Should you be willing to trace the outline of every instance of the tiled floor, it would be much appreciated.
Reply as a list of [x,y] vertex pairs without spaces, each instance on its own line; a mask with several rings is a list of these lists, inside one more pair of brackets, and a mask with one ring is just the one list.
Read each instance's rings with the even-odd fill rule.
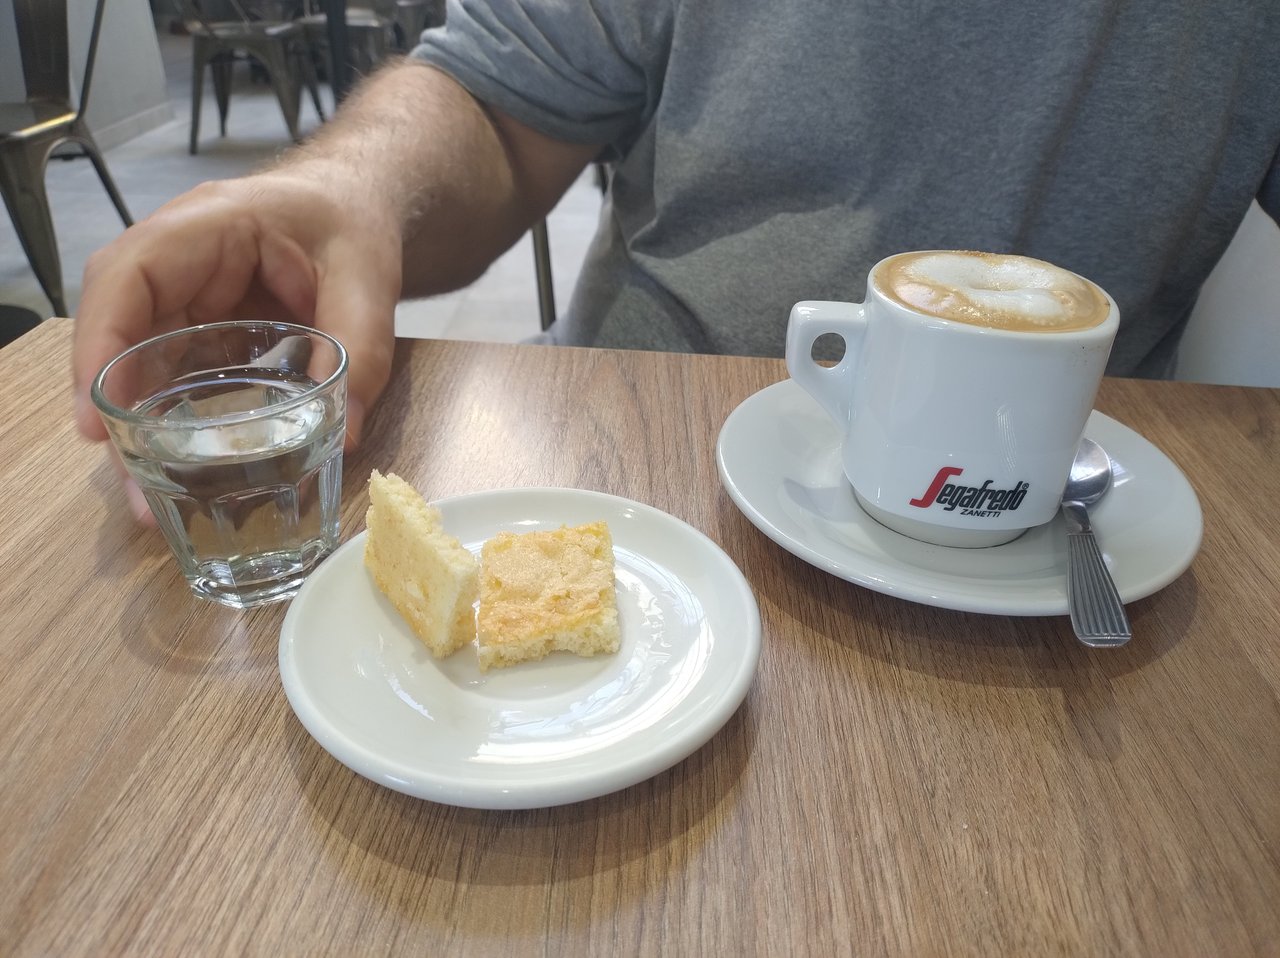
[[[242,175],[271,158],[287,145],[286,130],[276,101],[266,85],[250,83],[247,67],[239,67],[229,117],[227,139],[218,138],[216,108],[207,79],[200,151],[194,158],[188,154],[190,103],[190,40],[166,35],[160,38],[175,119],[106,153],[107,164],[136,220],[202,181]],[[538,332],[539,324],[531,240],[526,236],[471,287],[446,296],[401,304],[397,311],[396,330],[401,336],[516,341]],[[87,256],[119,234],[123,226],[87,160],[52,161],[47,180],[60,249],[68,307],[74,314],[80,291],[80,277]],[[570,190],[548,219],[557,305],[566,304],[599,214],[600,196],[590,170]],[[0,220],[0,303],[24,306],[48,317],[52,311],[31,270],[8,218]],[[316,127],[318,120],[304,96],[303,131]],[[329,90],[322,88],[327,110]]]

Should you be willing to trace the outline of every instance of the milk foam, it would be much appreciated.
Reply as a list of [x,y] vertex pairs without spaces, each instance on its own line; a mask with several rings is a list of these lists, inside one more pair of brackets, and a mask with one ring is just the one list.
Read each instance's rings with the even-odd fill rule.
[[1012,255],[962,252],[931,252],[898,256],[887,262],[879,277],[883,290],[909,308],[942,318],[973,324],[1020,331],[1065,331],[1093,327],[1106,319],[1110,306],[1095,286],[1067,271],[1040,260]]

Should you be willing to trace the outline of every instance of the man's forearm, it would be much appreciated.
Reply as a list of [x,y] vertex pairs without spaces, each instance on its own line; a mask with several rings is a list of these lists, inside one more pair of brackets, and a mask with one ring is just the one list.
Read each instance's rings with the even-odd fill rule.
[[324,178],[330,194],[363,210],[378,210],[376,219],[399,232],[404,251],[403,296],[427,295],[457,289],[473,281],[537,219],[547,212],[594,153],[594,147],[558,143],[485,109],[452,79],[428,65],[407,61],[380,71],[354,94],[333,122],[282,162],[280,171]]

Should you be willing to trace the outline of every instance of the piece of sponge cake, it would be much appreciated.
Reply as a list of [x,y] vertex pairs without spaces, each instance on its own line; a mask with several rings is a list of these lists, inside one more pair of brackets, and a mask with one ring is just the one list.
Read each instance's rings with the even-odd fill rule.
[[611,535],[605,521],[585,525],[517,534],[504,531],[482,545],[480,599],[477,620],[479,666],[483,670],[541,658],[554,651],[566,651],[586,656],[617,651],[620,644]]
[[385,476],[374,470],[369,481],[370,506],[366,518],[368,532],[364,557],[377,585],[436,658],[449,655],[475,638],[474,604],[477,597],[478,561],[458,540],[444,531],[440,510],[426,502],[414,488],[393,473]]

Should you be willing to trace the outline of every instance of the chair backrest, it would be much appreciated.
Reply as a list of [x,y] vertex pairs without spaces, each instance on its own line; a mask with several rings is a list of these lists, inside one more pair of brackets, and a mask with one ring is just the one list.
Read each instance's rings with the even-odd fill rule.
[[[15,18],[27,99],[59,103],[71,108],[70,62],[66,0],[15,0]],[[105,1],[98,0],[95,8],[77,110],[82,115],[87,107]]]
[[[212,15],[205,8],[201,0],[176,0],[176,4],[179,15],[189,24],[195,23],[207,30],[212,32],[214,22],[223,22],[216,14]],[[249,10],[243,6],[236,0],[229,0],[228,4],[235,17],[244,22],[250,22],[253,18]]]
[[190,30],[196,24],[207,32],[212,32],[212,26],[199,0],[174,0],[177,11]]

